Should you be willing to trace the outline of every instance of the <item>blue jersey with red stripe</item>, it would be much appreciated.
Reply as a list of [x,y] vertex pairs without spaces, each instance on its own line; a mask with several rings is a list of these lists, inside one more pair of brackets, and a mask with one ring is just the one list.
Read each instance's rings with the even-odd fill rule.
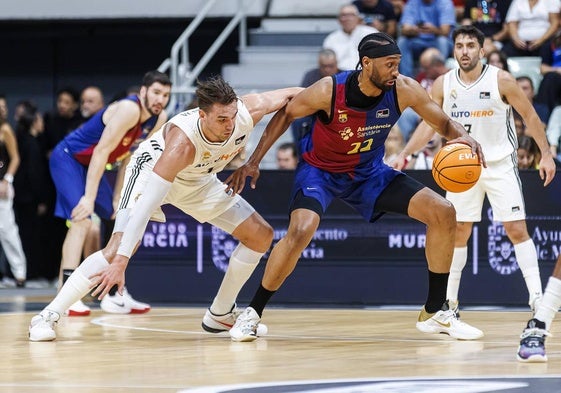
[[[107,107],[105,107],[94,115],[93,117],[78,128],[70,133],[63,139],[62,143],[64,143],[67,150],[77,161],[84,165],[89,165],[94,149],[98,144],[105,127],[102,119]],[[158,115],[154,115],[145,121],[141,123],[140,118],[135,126],[128,130],[122,138],[119,144],[110,154],[108,158],[108,163],[113,163],[121,160],[127,156],[133,147],[138,145],[138,141],[145,139],[148,134],[154,127],[158,119]],[[134,94],[123,99],[134,101],[141,107],[140,98]]]
[[346,101],[349,76],[358,71],[346,71],[333,76],[334,82],[331,116],[327,119],[318,112],[314,117],[310,132],[301,139],[300,146],[303,160],[320,169],[333,173],[346,173],[354,179],[364,179],[374,174],[383,163],[384,149],[384,143],[391,128],[397,121],[401,113],[399,108],[395,86],[390,90],[383,92],[373,104],[366,108],[357,108],[348,106]]

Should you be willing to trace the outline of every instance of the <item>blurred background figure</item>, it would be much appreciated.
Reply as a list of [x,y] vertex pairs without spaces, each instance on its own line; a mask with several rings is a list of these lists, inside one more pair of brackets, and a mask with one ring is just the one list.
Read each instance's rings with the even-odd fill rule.
[[393,6],[389,0],[356,0],[352,2],[357,8],[364,23],[369,26],[373,27],[382,32],[385,32],[393,37],[397,37],[397,18]]
[[494,66],[504,70],[510,72],[509,69],[506,55],[501,51],[499,50],[494,50],[489,52],[488,52],[486,56],[486,63]]
[[339,69],[344,70],[355,70],[359,60],[357,48],[362,38],[367,35],[378,31],[377,29],[363,24],[356,6],[352,4],[342,5],[339,11],[338,21],[341,27],[327,35],[323,42],[322,48],[331,49],[335,52]]
[[[25,285],[27,271],[25,255],[21,243],[18,227],[16,223],[13,208],[14,189],[13,186],[14,177],[20,164],[20,157],[18,151],[17,142],[13,131],[8,122],[8,107],[5,95],[0,95],[0,243],[2,247],[3,253],[9,264],[15,283],[11,281],[7,273],[1,284],[9,284],[21,287]],[[1,264],[0,268],[4,268]]]
[[284,143],[278,146],[276,153],[277,169],[290,170],[296,169],[298,162],[298,156],[297,151],[296,144],[291,142],[287,142],[289,143]]
[[82,90],[80,98],[80,113],[84,121],[86,121],[96,113],[104,107],[104,101],[103,94],[100,88],[93,86],[89,86]]
[[550,115],[550,112],[547,105],[535,101],[535,93],[534,86],[532,81],[530,77],[524,76],[520,76],[516,78],[516,79],[519,86],[523,91],[528,99],[532,104],[542,123],[543,123],[545,127],[548,123]]
[[400,72],[404,75],[412,77],[415,75],[415,65],[421,53],[427,48],[434,47],[438,49],[444,58],[448,58],[451,52],[452,46],[450,35],[451,30],[456,24],[455,8],[452,0],[408,0],[405,5],[401,20],[401,34],[397,42],[402,54],[400,66]]
[[466,0],[465,2],[462,25],[472,25],[482,31],[485,36],[484,48],[486,53],[490,52],[489,48],[493,48],[500,50],[509,38],[508,28],[506,22],[506,16],[512,0],[480,1],[482,0]]
[[518,147],[517,151],[518,163],[518,169],[538,169],[538,164],[541,158],[541,155],[538,147],[534,139],[529,136],[525,135],[518,136]]
[[44,234],[49,232],[50,228],[45,225],[45,217],[47,210],[45,190],[47,189],[49,176],[46,156],[39,139],[44,130],[43,118],[35,104],[30,101],[21,101],[19,105],[20,111],[15,129],[20,157],[20,164],[14,180],[15,197],[14,202],[14,209],[23,248],[27,261],[27,276],[28,280],[26,286],[33,287],[41,286],[45,287],[49,285],[49,281],[57,274],[57,270],[49,271],[49,265],[45,260]]
[[[307,87],[324,77],[333,75],[339,72],[336,53],[331,49],[321,49],[318,55],[318,67],[307,71],[304,75],[300,85],[302,87]],[[297,143],[299,140],[310,128],[312,117],[310,116],[294,120],[291,126],[293,141]]]
[[558,27],[559,20],[560,4],[558,0],[513,0],[508,10],[506,18],[510,39],[504,45],[503,50],[507,56],[539,56],[541,47],[553,36]]
[[542,61],[540,68],[540,71],[543,77],[538,90],[536,100],[547,105],[550,111],[553,111],[556,106],[561,105],[561,27],[552,38],[549,45],[545,45],[542,49],[541,53]]

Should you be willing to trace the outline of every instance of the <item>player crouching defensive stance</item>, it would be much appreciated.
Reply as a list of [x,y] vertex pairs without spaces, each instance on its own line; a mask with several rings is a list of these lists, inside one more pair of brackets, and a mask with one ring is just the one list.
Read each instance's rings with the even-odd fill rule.
[[[41,313],[33,317],[29,329],[29,340],[34,341],[50,341],[56,338],[55,325],[68,306],[95,288],[91,294],[102,299],[115,284],[121,294],[125,284],[125,270],[150,218],[161,221],[164,216],[159,206],[169,203],[201,222],[207,222],[229,233],[240,242],[231,255],[228,268],[214,301],[204,316],[202,326],[204,330],[213,333],[230,330],[238,315],[235,302],[237,295],[272,242],[273,229],[240,195],[225,193],[226,186],[215,176],[244,148],[254,127],[265,115],[281,109],[302,88],[289,88],[238,97],[230,86],[219,76],[200,83],[196,91],[199,107],[176,115],[151,137],[140,145],[127,167],[113,234],[107,246],[84,260],[69,278],[56,297]],[[264,333],[267,329],[261,326],[257,333]]]

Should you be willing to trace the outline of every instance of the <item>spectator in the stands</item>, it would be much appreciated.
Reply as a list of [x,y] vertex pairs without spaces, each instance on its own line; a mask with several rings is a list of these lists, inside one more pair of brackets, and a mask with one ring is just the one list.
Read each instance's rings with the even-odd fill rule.
[[[420,72],[417,74],[416,79],[427,92],[430,95],[433,82],[441,75],[442,75],[450,70],[446,65],[446,60],[440,51],[435,48],[426,48],[419,57]],[[397,123],[406,140],[407,140],[418,125],[420,121],[420,117],[415,111],[410,108],[406,108],[398,120]]]
[[502,51],[498,50],[496,50],[489,52],[486,56],[486,63],[494,66],[509,72],[509,69],[506,55]]
[[532,81],[529,77],[525,76],[520,76],[516,78],[516,79],[520,88],[523,90],[528,99],[532,104],[536,112],[545,126],[549,122],[550,112],[546,105],[535,101],[535,93],[534,86]]
[[542,45],[547,44],[548,40],[552,37],[558,28],[560,7],[559,0],[513,0],[507,14],[506,21],[508,25],[510,40],[505,43],[503,50],[507,56],[539,56]]
[[355,70],[359,61],[357,47],[363,37],[372,33],[378,32],[378,30],[370,26],[364,25],[358,11],[357,7],[351,3],[340,7],[338,21],[342,27],[330,33],[323,41],[323,48],[332,49],[336,54],[339,69],[344,70]]
[[518,146],[517,150],[518,166],[519,169],[538,169],[538,166],[541,156],[539,149],[536,143],[533,138],[527,135],[522,135],[518,137]]
[[43,135],[46,151],[50,152],[54,147],[61,140],[71,131],[79,126],[84,121],[79,112],[79,94],[73,87],[66,87],[59,90],[56,95],[56,110],[45,113],[44,118],[44,125],[45,129]]
[[85,121],[86,121],[105,106],[103,94],[100,88],[96,86],[88,86],[82,90],[80,98],[80,112]]
[[380,31],[385,32],[393,37],[397,37],[397,18],[395,14],[393,6],[389,0],[356,0],[352,2],[357,8],[365,24],[373,27]]
[[542,54],[541,52],[542,61],[540,71],[543,76],[543,80],[540,84],[536,98],[537,101],[546,104],[551,112],[554,108],[561,104],[561,28],[556,33],[552,38],[549,45],[542,46]]
[[406,0],[390,0],[390,2],[392,5],[394,9],[394,12],[396,16],[398,22],[400,21],[403,11],[404,5],[405,7]]
[[295,144],[291,142],[287,142],[282,144],[277,147],[276,153],[277,169],[289,170],[293,170],[297,168],[298,162],[298,158],[297,149]]
[[509,39],[508,28],[506,22],[506,16],[512,0],[480,1],[482,0],[466,0],[462,22],[463,25],[473,25],[483,32],[486,38],[486,42],[484,46],[488,46],[492,43],[499,50],[503,47],[503,43]]
[[455,10],[452,0],[408,0],[404,8],[401,20],[401,34],[398,41],[402,56],[400,66],[400,72],[407,76],[414,76],[415,63],[422,51],[427,48],[432,47],[436,47],[442,54],[446,58],[450,55],[452,47],[452,42],[450,38],[451,29],[456,25]]
[[552,112],[547,126],[546,132],[551,151],[554,157],[561,161],[561,155],[559,150],[561,134],[561,106],[556,106]]
[[[318,55],[318,67],[310,70],[305,73],[300,85],[302,87],[308,87],[317,81],[324,77],[333,75],[339,72],[337,57],[334,51],[330,49],[321,49]],[[294,142],[297,142],[309,129],[312,120],[312,116],[308,116],[293,121],[291,128]]]

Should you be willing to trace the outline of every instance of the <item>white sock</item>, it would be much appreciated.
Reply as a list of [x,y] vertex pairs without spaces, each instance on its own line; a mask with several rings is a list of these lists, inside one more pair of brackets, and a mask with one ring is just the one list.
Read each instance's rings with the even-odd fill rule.
[[447,300],[455,302],[458,302],[458,296],[461,277],[464,266],[465,267],[467,260],[467,246],[463,247],[455,247],[454,250],[451,267],[450,273],[447,286]]
[[70,306],[83,297],[90,291],[91,282],[89,277],[98,272],[109,265],[107,261],[103,256],[102,251],[97,251],[84,260],[66,281],[51,303],[45,307],[45,311],[52,311],[62,315]]
[[223,315],[230,312],[241,289],[253,272],[264,253],[253,251],[240,243],[232,253],[229,261],[229,265],[217,294],[210,308],[211,312],[216,315]]
[[551,276],[549,279],[547,286],[539,307],[534,317],[535,318],[543,322],[545,322],[547,330],[549,330],[552,322],[556,314],[561,306],[561,280],[555,277]]
[[528,239],[527,241],[514,245],[515,254],[519,266],[522,272],[529,294],[529,304],[531,305],[536,297],[541,297],[542,293],[541,277],[539,271],[537,254],[533,239]]

